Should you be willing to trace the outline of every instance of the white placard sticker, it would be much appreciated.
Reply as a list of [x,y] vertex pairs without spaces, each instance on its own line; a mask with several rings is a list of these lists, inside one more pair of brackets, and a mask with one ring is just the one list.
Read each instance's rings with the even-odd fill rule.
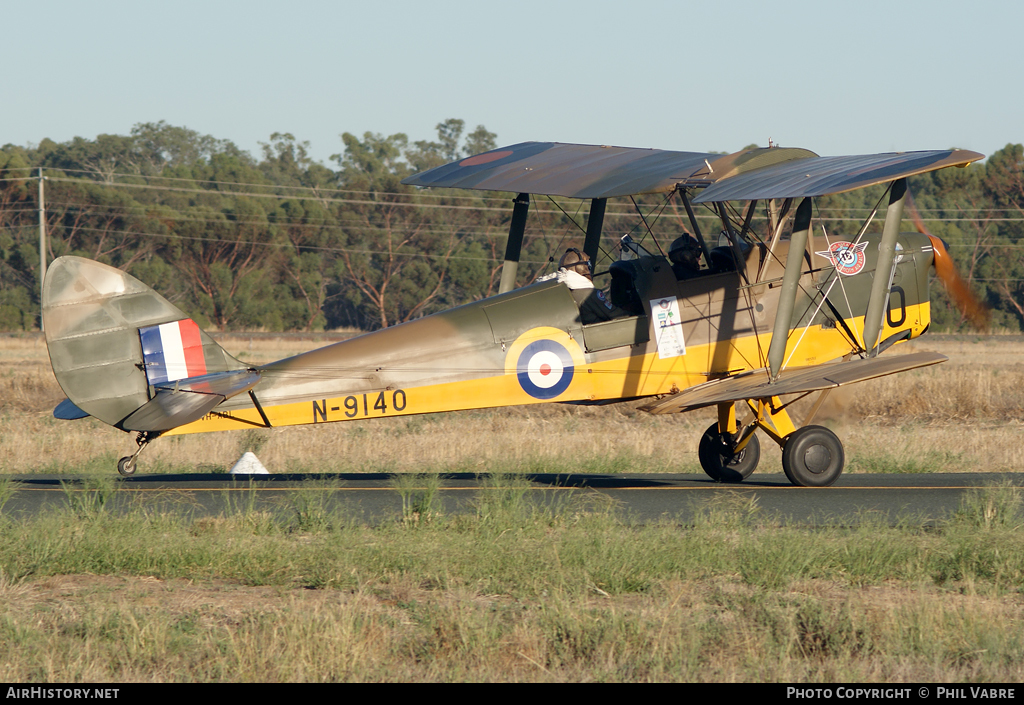
[[681,319],[676,296],[672,296],[650,301],[658,350],[660,359],[684,355],[686,351]]

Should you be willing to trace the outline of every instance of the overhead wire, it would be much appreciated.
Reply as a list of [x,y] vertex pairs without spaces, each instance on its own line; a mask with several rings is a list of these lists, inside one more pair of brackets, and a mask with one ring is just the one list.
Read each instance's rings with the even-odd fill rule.
[[[363,231],[380,232],[382,228],[360,220],[353,224],[347,221],[311,223],[283,220],[220,218],[193,218],[153,213],[141,217],[145,219],[159,221],[164,224],[182,222],[211,224],[220,226],[229,225],[260,226],[268,228],[294,229],[298,228],[314,230],[318,232],[331,231],[349,232],[354,231]],[[471,235],[501,237],[501,232],[495,232],[493,227],[471,228],[462,226],[455,228],[458,233]],[[415,228],[415,232],[430,234],[450,234],[452,229],[440,224],[439,228]],[[97,217],[125,217],[116,212],[92,212],[86,211],[86,215]],[[554,233],[540,233],[532,236],[544,239],[553,239],[560,236]],[[412,233],[412,229],[396,227],[389,230],[396,233]],[[83,226],[63,226],[56,224],[50,227],[64,227],[81,230]],[[164,233],[139,233],[162,237]],[[24,209],[35,214],[37,209]],[[67,209],[74,211],[77,206],[72,206]]]
[[[297,200],[358,205],[390,205],[404,207],[507,212],[507,208],[421,203],[416,201],[325,198],[319,195],[308,196],[192,188],[184,188],[146,184],[111,183],[84,179],[72,179],[55,176],[46,176],[47,181],[107,187],[128,188],[221,196],[268,198],[284,200]],[[505,201],[505,198],[489,197],[467,197],[427,194],[421,192],[401,193],[339,189],[326,189],[325,192],[370,195],[384,195],[397,198],[406,197],[443,199],[448,200]],[[318,191],[317,187],[298,187],[241,182],[201,181],[171,177],[136,177],[138,178],[157,179],[236,186],[251,186],[259,188],[300,190],[310,192]],[[923,218],[929,222],[961,222],[972,219],[961,217]],[[614,209],[606,211],[606,217],[615,216],[629,217],[633,212],[628,210],[619,211]],[[991,222],[1018,222],[1024,220],[1023,216],[1018,218],[987,218]],[[861,218],[830,216],[826,220],[860,222]],[[963,212],[993,212],[1018,210],[1013,208],[968,210]],[[0,181],[35,181],[38,177],[20,177],[13,179],[0,179]],[[866,209],[837,207],[822,212],[833,210],[848,212],[862,211]],[[716,215],[702,214],[695,217],[706,219],[715,219]],[[549,210],[538,210],[534,212],[552,214],[556,212]],[[921,209],[925,211],[940,211],[943,209]],[[553,203],[564,213],[563,209],[552,199]],[[84,170],[64,170],[91,173]]]
[[[256,188],[290,190],[314,192],[344,193],[368,195],[387,193],[377,190],[370,191],[314,186],[296,186],[283,184],[231,181],[150,175],[121,173],[117,172],[107,173],[97,170],[75,169],[64,168],[54,169],[43,167],[44,170],[56,171],[62,174],[76,173],[89,175],[192,183],[197,184],[228,185],[233,187],[248,186]],[[444,193],[421,194],[428,198],[463,200],[489,200],[504,201],[508,199],[501,196],[461,196]],[[80,179],[76,181],[115,186],[142,186],[139,184],[119,184],[109,181],[96,181],[92,179]],[[11,180],[38,180],[37,176],[15,178]],[[15,169],[36,171],[39,167],[14,168]],[[48,176],[44,173],[44,178],[57,180],[60,176]],[[423,193],[418,189],[409,193]],[[204,192],[212,189],[203,189]],[[1,167],[0,172],[5,170]]]
[[[503,258],[481,257],[475,257],[462,255],[437,255],[426,253],[402,252],[356,248],[333,247],[310,245],[300,245],[290,242],[274,242],[250,240],[239,240],[220,238],[186,236],[173,233],[151,233],[132,231],[122,231],[118,230],[114,233],[126,235],[147,236],[158,238],[230,244],[284,248],[293,247],[301,251],[347,252],[357,254],[387,254],[396,256],[467,260],[472,261],[503,261]],[[110,229],[83,227],[78,230],[90,232],[110,232]],[[520,260],[532,264],[543,264],[548,260]]]
[[[143,188],[152,190],[208,194],[206,195],[310,200],[361,205],[485,211],[507,212],[507,209],[430,203],[405,202],[397,200],[325,199],[320,196],[293,196],[277,194],[261,194],[238,191],[224,191],[204,189],[185,189],[147,184],[114,184],[89,180],[46,177],[50,181],[69,183],[86,183],[90,185]],[[147,212],[144,217],[166,222],[189,222],[262,226],[269,227],[353,230],[378,230],[372,224],[329,221],[325,217],[320,223],[277,218],[257,219],[226,218],[222,219],[196,218],[178,213],[157,213]],[[124,177],[238,186],[244,185],[262,188],[315,192],[318,187],[305,187],[206,180],[200,181],[175,177],[159,177],[124,174],[114,174]],[[145,211],[153,206],[140,204],[136,206],[101,206],[103,211],[84,214],[99,217],[122,217],[135,211]],[[383,252],[368,249],[327,247],[289,243],[280,244],[250,241],[250,243],[312,250],[356,252],[372,254]],[[212,242],[242,242],[214,238],[192,237],[169,233],[156,233],[136,231],[118,231],[124,234]],[[819,220],[834,222],[850,221],[860,222],[859,218],[826,216],[828,210],[851,212],[867,209],[836,208],[818,211]],[[653,232],[653,224],[647,223],[647,217],[632,197],[634,207],[641,220],[627,234],[631,233],[642,225],[646,226],[657,246],[662,249]],[[477,199],[470,197],[416,194],[387,194],[393,196],[407,196],[491,201],[506,199],[497,197]],[[557,201],[548,197],[557,210],[539,209],[535,212],[550,214],[559,213],[569,218],[573,225],[585,232]],[[97,204],[51,201],[47,205],[94,210]],[[606,212],[606,219],[633,218],[636,214],[612,209]],[[36,212],[36,208],[27,204],[23,207],[5,208],[2,213],[17,213]],[[930,222],[964,222],[972,219],[961,216],[950,218],[924,218]],[[483,230],[460,227],[459,232],[476,235],[492,235],[487,227]],[[376,194],[375,192],[340,189],[324,189],[331,193]],[[660,204],[652,207],[651,213],[658,212],[655,222],[669,202],[667,198]],[[1023,218],[989,218],[988,222],[1021,222]],[[109,229],[89,228],[84,226],[76,226],[77,230],[109,233]],[[1007,243],[994,246],[998,248],[1022,248],[1024,243]],[[30,176],[1,180],[6,181],[34,181],[37,177]],[[976,213],[1010,211],[1014,209],[977,209]],[[441,224],[441,228],[422,231],[431,234],[449,231]],[[700,219],[716,219],[715,214],[694,214]],[[87,170],[62,170],[67,172],[95,174]],[[499,261],[498,258],[481,258],[463,257],[467,259]],[[971,244],[951,243],[951,247],[971,247]],[[10,170],[32,170],[36,167],[14,167]],[[989,279],[985,281],[1017,281],[1013,279]],[[417,256],[440,257],[444,256],[423,254]],[[554,235],[540,235],[552,240]],[[928,211],[941,211],[941,209],[922,209]],[[602,254],[608,255],[602,248]]]
[[[325,186],[294,185],[236,181],[228,181],[190,177],[175,177],[151,174],[116,172],[105,172],[99,169],[81,169],[32,166],[34,167],[1,167],[0,172],[9,171],[36,171],[42,169],[63,174],[80,174],[113,178],[137,179],[191,183],[195,184],[226,185],[234,187],[248,186],[253,188],[333,193],[360,194],[367,195],[385,193],[378,190],[368,190],[348,189]],[[427,198],[458,200],[488,200],[504,201],[508,198],[504,196],[461,196],[448,193],[425,193],[423,187],[413,187],[416,193]],[[985,208],[967,209],[971,212],[987,212],[1017,211],[1021,209],[1012,207],[1000,208],[989,207]],[[143,184],[120,184],[110,181],[97,182],[91,179],[78,179],[82,181],[112,186],[146,186]],[[866,211],[871,209],[855,207],[838,206],[834,208],[851,212]],[[37,180],[37,176],[28,176],[0,180],[7,181]],[[920,212],[942,211],[942,208],[919,208]],[[58,179],[60,176],[46,176],[47,179]],[[436,190],[450,191],[455,189],[433,189]]]
[[[57,177],[46,177],[51,181],[59,183],[86,183],[93,185],[122,188],[135,188],[149,190],[202,194],[212,196],[229,196],[288,200],[311,201],[322,203],[334,203],[354,205],[386,206],[416,208],[479,211],[508,213],[507,208],[421,203],[415,201],[326,198],[315,196],[287,196],[279,194],[263,194],[240,191],[227,191],[200,189],[190,189],[167,186],[157,186],[145,184],[110,184]],[[397,197],[410,196],[420,194],[399,194],[389,193],[385,195]],[[612,211],[609,215],[628,215],[628,211]],[[559,211],[547,210],[537,210],[533,212],[553,214]]]
[[[329,226],[347,226],[347,223],[357,222],[361,225],[367,222],[354,213],[335,218],[312,218],[304,217],[300,219],[279,218],[274,212],[264,217],[242,217],[226,214],[219,218],[205,218],[192,216],[189,211],[183,212],[162,212],[146,206],[99,206],[85,202],[47,200],[47,209],[63,208],[68,211],[85,212],[100,216],[134,217],[166,221],[221,223],[225,222],[287,227],[306,227],[315,228]],[[1,210],[5,213],[34,213],[39,210],[34,204]],[[608,219],[613,220],[625,217],[632,219],[635,215],[631,213],[626,215],[613,214]],[[463,232],[476,232],[472,229],[460,224],[457,229]],[[553,216],[556,211],[539,211]],[[446,225],[441,221],[440,226]]]

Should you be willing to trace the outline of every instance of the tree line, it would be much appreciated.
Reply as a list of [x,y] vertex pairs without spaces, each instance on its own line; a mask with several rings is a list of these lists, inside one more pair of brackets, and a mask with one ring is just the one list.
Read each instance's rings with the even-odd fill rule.
[[[514,194],[412,188],[399,183],[407,175],[497,147],[496,135],[481,125],[468,132],[463,120],[449,119],[436,125],[437,140],[411,142],[405,134],[341,134],[343,149],[325,165],[310,158],[308,144],[287,133],[273,133],[257,158],[227,141],[163,122],[138,124],[128,134],[0,148],[0,331],[37,330],[39,317],[39,172],[43,175],[47,260],[67,254],[89,257],[126,270],[160,292],[206,327],[224,330],[323,330],[348,326],[371,331],[494,294],[497,289]],[[1018,331],[1024,327],[1024,161],[1021,145],[1010,144],[980,165],[931,173],[910,180],[916,206],[930,232],[945,239],[962,273],[993,310],[993,325]],[[535,196],[524,243],[518,283],[524,284],[552,269],[565,246],[582,244],[587,203]],[[687,224],[679,204],[662,195],[610,200],[605,222],[606,235],[649,234],[664,248]],[[817,199],[818,214],[830,232],[841,235],[853,232],[882,195],[880,187]],[[935,287],[933,318],[937,324],[955,329],[964,323]],[[703,212],[710,231],[715,232],[712,214]]]

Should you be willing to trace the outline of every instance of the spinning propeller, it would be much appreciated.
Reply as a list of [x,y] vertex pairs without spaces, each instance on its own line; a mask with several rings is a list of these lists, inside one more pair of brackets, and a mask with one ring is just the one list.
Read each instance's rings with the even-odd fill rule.
[[942,283],[954,305],[971,323],[977,331],[988,331],[990,319],[990,310],[977,296],[959,274],[944,242],[927,230],[912,198],[908,190],[908,204],[911,217],[918,232],[928,236],[934,246],[934,265],[937,277]]

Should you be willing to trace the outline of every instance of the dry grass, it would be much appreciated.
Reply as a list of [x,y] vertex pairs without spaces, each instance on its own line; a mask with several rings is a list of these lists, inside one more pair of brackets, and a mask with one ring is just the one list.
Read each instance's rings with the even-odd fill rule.
[[0,677],[8,682],[201,681],[617,681],[1008,682],[1024,677],[1024,572],[1018,488],[1005,486],[975,491],[955,517],[927,531],[910,526],[789,527],[745,504],[714,502],[687,527],[670,522],[627,526],[607,512],[572,500],[554,511],[520,498],[515,487],[500,491],[474,515],[438,516],[428,522],[362,526],[333,517],[315,527],[246,513],[195,521],[138,507],[127,514],[67,511],[16,522],[0,515],[6,542],[0,545]]
[[96,576],[57,576],[10,595],[5,594],[0,616],[17,647],[0,658],[0,678],[6,682],[258,681],[263,682],[360,681],[480,681],[885,682],[1020,682],[1024,674],[1021,661],[1000,662],[999,656],[1018,656],[1020,648],[1006,626],[1024,622],[1021,601],[946,594],[938,605],[931,591],[883,586],[844,591],[828,581],[805,581],[790,596],[758,596],[755,589],[725,580],[669,581],[648,595],[570,601],[561,596],[525,601],[458,590],[436,591],[403,579],[381,589],[350,592],[291,590],[186,581]]
[[927,338],[904,345],[900,352],[932,351],[947,355],[951,360],[940,365],[897,375],[892,375],[842,389],[843,405],[851,415],[867,418],[880,417],[901,420],[954,422],[959,421],[1009,421],[1024,422],[1024,344],[1014,339],[1007,341],[994,337],[982,340],[930,342]]
[[[143,468],[185,471],[226,469],[253,444],[270,471],[397,472],[558,470],[576,472],[700,472],[696,456],[697,440],[715,416],[710,411],[658,418],[636,412],[631,404],[592,408],[552,405],[421,416],[253,432],[235,432],[160,439],[142,457]],[[847,444],[849,472],[982,472],[1024,470],[1019,444],[1024,420],[1024,343],[996,337],[963,341],[913,342],[901,350],[935,350],[951,357],[949,363],[836,390],[816,422],[832,426]],[[90,419],[73,422],[56,422],[49,412],[63,397],[49,369],[45,346],[39,336],[0,337],[0,469],[4,472],[65,471],[112,468],[114,459],[134,449],[129,436]],[[303,339],[242,337],[220,339],[230,353],[261,363],[303,351],[322,343]],[[772,443],[763,442],[762,471],[778,471],[780,452]],[[799,403],[793,416],[803,417]]]
[[[141,506],[121,517],[87,501],[36,519],[15,521],[0,514],[0,680],[8,682],[297,681],[540,681],[1019,682],[1024,676],[1024,586],[1018,489],[1005,487],[976,491],[947,523],[927,531],[908,525],[804,529],[759,516],[756,506],[709,505],[691,527],[668,523],[632,527],[599,510],[568,504],[559,511],[523,505],[515,486],[479,506],[478,513],[369,527],[310,508],[284,519],[240,508],[232,515],[194,520]],[[607,472],[699,471],[695,445],[712,412],[653,418],[625,405],[597,408],[550,405],[299,428],[161,439],[143,455],[144,471],[221,469],[253,447],[271,470],[341,471],[540,470]],[[873,381],[835,395],[823,415],[845,440],[851,472],[1020,471],[1022,344],[1006,339],[974,343],[919,343],[951,356],[952,362],[915,373]],[[0,337],[0,472],[112,472],[114,459],[132,447],[129,436],[92,420],[58,422],[49,413],[62,396],[51,376],[40,340]],[[256,362],[311,348],[306,340],[228,339],[228,350]],[[778,448],[763,442],[763,471],[778,470]]]

